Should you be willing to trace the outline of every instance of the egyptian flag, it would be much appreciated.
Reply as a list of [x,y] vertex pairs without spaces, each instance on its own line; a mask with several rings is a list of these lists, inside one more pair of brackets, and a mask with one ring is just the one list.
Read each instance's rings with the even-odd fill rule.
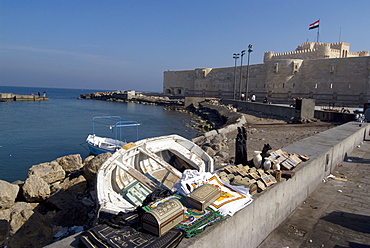
[[309,25],[309,30],[314,29],[319,27],[320,20],[317,21]]

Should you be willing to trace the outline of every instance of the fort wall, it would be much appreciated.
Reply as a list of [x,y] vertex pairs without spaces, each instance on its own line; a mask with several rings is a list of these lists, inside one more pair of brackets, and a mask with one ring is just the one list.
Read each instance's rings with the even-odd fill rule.
[[[245,94],[248,87],[248,95],[255,94],[260,102],[267,95],[270,101],[278,103],[288,103],[292,97],[311,98],[315,99],[317,104],[322,105],[329,104],[339,106],[361,106],[370,99],[370,59],[368,51],[362,51],[357,53],[349,52],[349,44],[344,42],[328,44],[324,43],[307,42],[297,47],[296,51],[275,54],[271,52],[264,53],[264,64],[249,65],[249,79],[247,88],[247,66],[230,67],[224,68],[202,68],[184,71],[166,71],[164,74],[163,93],[173,95],[204,97],[216,97],[226,99],[241,99],[241,94]],[[240,80],[240,69],[242,69],[242,80]]]

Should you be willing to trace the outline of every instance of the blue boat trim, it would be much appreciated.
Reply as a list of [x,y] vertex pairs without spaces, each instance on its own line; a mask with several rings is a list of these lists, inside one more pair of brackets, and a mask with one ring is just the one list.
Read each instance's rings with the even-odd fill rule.
[[[138,126],[142,125],[134,121],[122,120],[120,116],[97,116],[93,118],[92,125],[92,135],[88,135],[87,141],[89,149],[91,154],[97,155],[103,153],[109,152],[113,153],[117,150],[121,148],[122,144],[127,142],[122,141],[122,128],[127,127],[136,127],[136,138],[134,142],[138,140]],[[100,137],[95,134],[95,124],[101,124],[107,126],[114,131],[114,140],[111,138]],[[89,142],[88,143],[88,139],[92,136],[93,137],[109,139],[110,143],[109,144],[109,148],[100,147],[99,145],[95,145]]]

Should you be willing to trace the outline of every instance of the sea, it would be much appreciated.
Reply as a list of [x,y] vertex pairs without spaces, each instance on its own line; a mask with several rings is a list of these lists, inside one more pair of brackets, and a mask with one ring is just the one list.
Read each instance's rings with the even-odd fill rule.
[[[36,94],[45,92],[49,100],[37,102],[0,102],[0,180],[11,182],[18,180],[25,180],[30,167],[39,163],[50,162],[60,157],[73,154],[80,154],[83,160],[89,155],[86,139],[88,135],[92,133],[92,119],[97,116],[119,116],[124,120],[136,121],[140,124],[138,131],[138,139],[174,134],[177,134],[189,139],[196,137],[198,133],[195,129],[190,128],[191,115],[175,111],[166,110],[161,106],[79,99],[80,94],[107,91],[103,90],[75,89],[23,87],[0,86],[0,93],[11,93],[23,95]],[[115,137],[109,126],[98,127],[95,125],[95,135],[106,137]],[[136,141],[136,130],[122,130],[125,141]]]

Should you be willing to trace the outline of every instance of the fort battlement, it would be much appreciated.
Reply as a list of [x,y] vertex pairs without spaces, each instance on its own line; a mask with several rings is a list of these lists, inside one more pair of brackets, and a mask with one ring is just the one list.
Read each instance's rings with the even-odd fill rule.
[[302,60],[311,59],[336,58],[355,57],[366,56],[370,55],[368,51],[352,52],[349,51],[350,47],[350,43],[340,42],[333,43],[313,42],[306,42],[297,47],[295,51],[273,54],[275,53],[270,51],[265,53],[264,62],[265,63],[271,60],[288,59],[304,59]]

